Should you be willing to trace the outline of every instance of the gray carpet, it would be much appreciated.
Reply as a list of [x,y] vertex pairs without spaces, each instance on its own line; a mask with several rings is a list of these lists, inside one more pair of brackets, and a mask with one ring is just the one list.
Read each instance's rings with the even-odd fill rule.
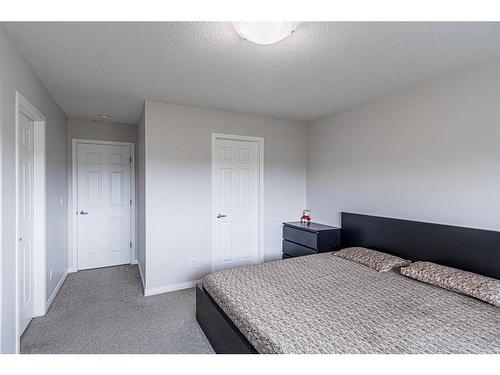
[[68,276],[47,314],[42,317],[34,318],[21,338],[21,353],[214,353],[195,318],[195,290],[190,289],[147,297],[143,294],[138,267],[128,265],[83,271]]

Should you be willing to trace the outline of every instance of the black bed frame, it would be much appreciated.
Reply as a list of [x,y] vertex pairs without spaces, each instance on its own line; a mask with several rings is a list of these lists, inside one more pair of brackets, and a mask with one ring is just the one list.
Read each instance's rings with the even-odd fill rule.
[[[453,226],[397,219],[341,212],[341,247],[360,246],[382,251],[414,261],[420,260],[432,262],[500,279],[500,232]],[[207,292],[199,283],[196,287],[196,318],[216,353],[233,354],[247,354],[258,353],[255,349]]]

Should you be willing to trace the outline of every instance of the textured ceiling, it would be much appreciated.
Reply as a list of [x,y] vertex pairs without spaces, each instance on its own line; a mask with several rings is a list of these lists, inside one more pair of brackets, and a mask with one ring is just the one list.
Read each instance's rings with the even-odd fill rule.
[[427,79],[487,61],[500,58],[500,23],[302,23],[291,37],[277,44],[268,46],[255,45],[238,38],[231,23],[181,23],[175,22],[153,23],[6,23],[2,24],[18,50],[67,114],[96,120],[100,113],[109,113],[116,122],[136,123],[144,99],[280,117],[298,120],[309,120],[321,117],[366,101],[378,95],[411,86]]

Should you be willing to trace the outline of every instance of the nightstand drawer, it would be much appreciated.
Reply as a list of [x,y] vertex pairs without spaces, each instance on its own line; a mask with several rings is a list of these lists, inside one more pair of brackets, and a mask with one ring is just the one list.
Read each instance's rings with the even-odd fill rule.
[[283,226],[283,239],[286,240],[291,241],[296,243],[313,249],[317,249],[318,242],[317,241],[318,237],[316,233],[294,228],[287,226]]
[[283,248],[282,250],[283,254],[285,254],[291,257],[301,256],[305,255],[318,254],[316,253],[318,252],[313,249],[300,245],[296,243],[285,240],[283,240],[283,245],[282,243]]

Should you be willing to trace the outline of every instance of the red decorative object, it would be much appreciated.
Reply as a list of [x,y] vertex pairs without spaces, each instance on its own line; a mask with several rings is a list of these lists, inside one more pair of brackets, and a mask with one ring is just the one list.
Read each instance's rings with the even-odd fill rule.
[[310,214],[310,210],[307,209],[303,210],[303,211],[301,219],[300,218],[301,223],[310,223],[311,219]]

